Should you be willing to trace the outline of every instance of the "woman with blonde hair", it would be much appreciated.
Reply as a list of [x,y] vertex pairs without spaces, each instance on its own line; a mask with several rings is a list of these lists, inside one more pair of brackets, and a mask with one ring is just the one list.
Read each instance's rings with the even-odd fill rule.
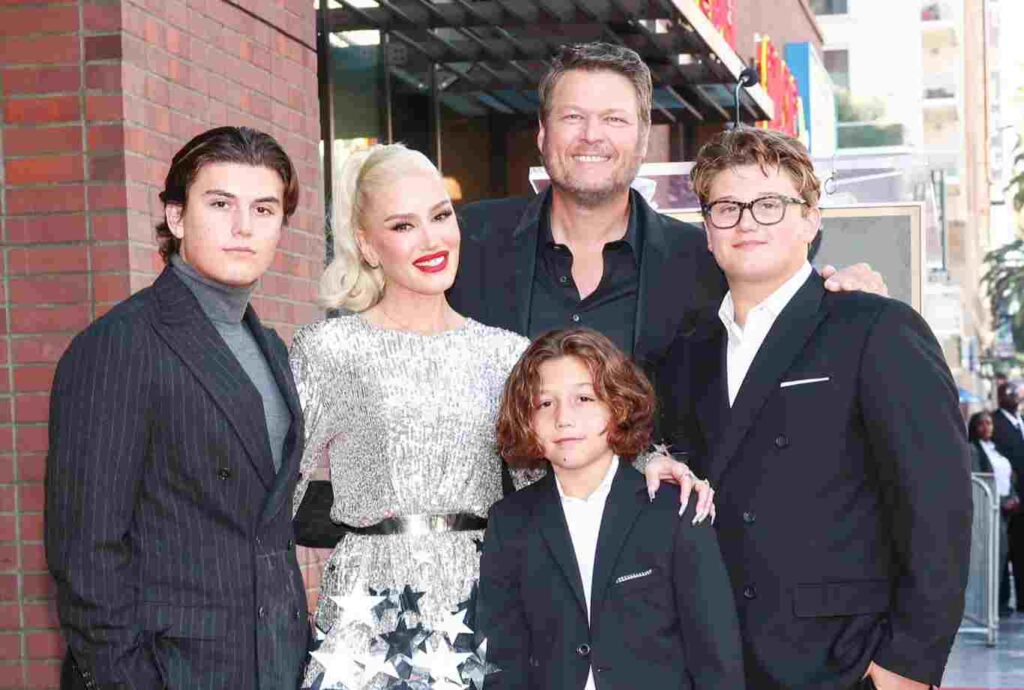
[[[460,234],[454,210],[437,169],[420,153],[399,145],[377,146],[348,160],[334,191],[334,259],[321,280],[321,305],[352,313],[308,325],[295,335],[290,358],[305,417],[306,448],[295,503],[298,530],[329,531],[335,524],[345,534],[325,565],[314,622],[323,640],[307,669],[304,686],[360,688],[386,687],[388,676],[444,661],[445,652],[470,620],[455,612],[468,600],[479,573],[478,545],[490,506],[503,496],[502,466],[494,445],[497,408],[506,376],[528,344],[527,338],[465,318],[452,309],[445,296],[458,268]],[[331,494],[328,525],[308,525],[305,496],[312,473],[323,463],[329,466]],[[435,680],[455,672],[450,658],[430,674]],[[657,458],[648,471],[659,475],[673,461]],[[513,475],[517,487],[531,481],[526,471]]]

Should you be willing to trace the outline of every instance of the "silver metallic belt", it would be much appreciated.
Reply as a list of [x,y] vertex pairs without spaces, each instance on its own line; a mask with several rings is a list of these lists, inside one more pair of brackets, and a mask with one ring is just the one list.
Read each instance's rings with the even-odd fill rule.
[[368,535],[394,535],[398,534],[413,535],[419,535],[444,532],[482,530],[486,528],[487,520],[472,514],[458,513],[457,514],[413,515],[388,518],[369,526],[364,527],[344,526],[348,531],[355,534]]

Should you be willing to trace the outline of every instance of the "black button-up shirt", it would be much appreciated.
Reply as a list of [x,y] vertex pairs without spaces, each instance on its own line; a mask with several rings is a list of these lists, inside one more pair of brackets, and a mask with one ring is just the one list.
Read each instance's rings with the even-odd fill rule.
[[603,333],[628,355],[633,353],[639,279],[639,269],[642,234],[635,203],[631,203],[626,234],[623,239],[606,243],[603,249],[603,274],[595,291],[582,300],[572,276],[573,257],[568,247],[554,241],[550,223],[550,202],[540,213],[538,250],[529,316],[528,335],[533,339],[549,330],[576,327],[588,327]]

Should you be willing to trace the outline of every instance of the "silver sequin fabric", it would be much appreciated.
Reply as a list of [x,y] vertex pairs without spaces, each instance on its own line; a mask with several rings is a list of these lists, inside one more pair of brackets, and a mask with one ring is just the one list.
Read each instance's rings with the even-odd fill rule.
[[[501,392],[510,370],[529,342],[524,337],[467,319],[462,327],[432,336],[379,328],[355,314],[308,325],[296,334],[291,353],[291,362],[306,421],[306,447],[294,505],[297,510],[312,470],[328,461],[334,497],[332,521],[364,527],[393,516],[469,513],[485,517],[491,505],[502,497],[500,460],[496,452],[495,423]],[[425,593],[419,603],[422,623],[432,627],[467,598],[480,569],[477,545],[481,530],[420,535],[346,535],[325,565],[315,623],[328,637],[320,649],[329,650],[341,644],[355,656],[367,650],[374,635],[394,629],[394,615],[388,616],[374,629],[354,627],[331,631],[341,612],[330,596],[367,593],[367,588],[411,589]],[[309,686],[321,669],[316,661],[309,662],[304,686]],[[517,486],[536,478],[516,473]]]

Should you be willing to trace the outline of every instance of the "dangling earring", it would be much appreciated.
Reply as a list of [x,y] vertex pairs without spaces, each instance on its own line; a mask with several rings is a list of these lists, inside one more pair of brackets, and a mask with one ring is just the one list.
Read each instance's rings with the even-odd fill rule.
[[375,265],[371,263],[367,260],[365,256],[363,256],[362,259],[363,263],[372,270],[375,270],[380,268],[380,264],[379,262]]

